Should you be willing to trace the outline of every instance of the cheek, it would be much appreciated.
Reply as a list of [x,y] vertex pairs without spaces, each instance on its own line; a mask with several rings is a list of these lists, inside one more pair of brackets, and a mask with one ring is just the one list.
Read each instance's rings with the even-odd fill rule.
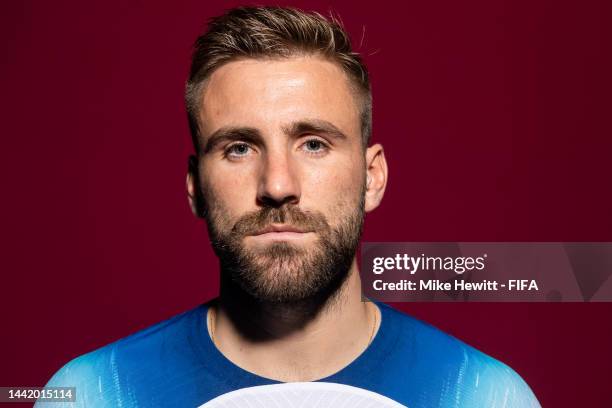
[[332,220],[340,213],[345,213],[353,209],[358,205],[362,191],[363,182],[365,173],[360,162],[348,160],[342,164],[337,162],[332,166],[321,165],[311,169],[307,176],[308,182],[303,184],[304,202],[304,208],[314,207],[322,211]]
[[224,217],[232,220],[242,215],[246,212],[252,209],[251,203],[254,202],[255,194],[253,187],[252,177],[248,174],[240,174],[235,171],[229,171],[225,169],[217,167],[213,169],[205,165],[202,168],[201,181],[202,179],[202,190],[206,199],[211,207],[211,211],[217,212],[222,211]]

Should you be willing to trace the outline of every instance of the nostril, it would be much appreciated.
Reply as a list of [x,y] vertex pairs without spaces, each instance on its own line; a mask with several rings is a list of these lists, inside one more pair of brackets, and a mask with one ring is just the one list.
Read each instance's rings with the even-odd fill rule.
[[299,200],[295,195],[290,195],[280,198],[275,198],[269,195],[265,195],[258,198],[258,205],[265,207],[275,208],[279,208],[285,205],[290,204],[297,204]]

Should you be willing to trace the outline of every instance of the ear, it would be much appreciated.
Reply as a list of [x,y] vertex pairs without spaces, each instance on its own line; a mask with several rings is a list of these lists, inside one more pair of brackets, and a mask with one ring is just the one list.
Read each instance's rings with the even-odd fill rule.
[[199,182],[198,161],[195,155],[191,155],[188,160],[188,170],[186,178],[186,187],[189,204],[192,210],[193,214],[199,217],[203,217],[202,205],[201,200],[201,196],[202,195],[198,194],[199,188]]
[[388,178],[388,169],[383,148],[379,143],[366,148],[366,183],[365,206],[365,211],[369,212],[377,208],[382,200],[385,191]]

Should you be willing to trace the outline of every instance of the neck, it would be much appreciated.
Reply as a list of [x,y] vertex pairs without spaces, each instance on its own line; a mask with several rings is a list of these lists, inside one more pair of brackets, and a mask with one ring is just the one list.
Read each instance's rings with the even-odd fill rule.
[[245,293],[231,281],[222,280],[219,301],[210,310],[209,330],[217,348],[231,361],[242,368],[260,376],[281,381],[312,381],[331,375],[346,366],[365,350],[373,337],[379,321],[377,308],[369,302],[362,302],[361,287],[357,266],[354,258],[347,278],[333,294],[300,301],[280,304],[257,301]]

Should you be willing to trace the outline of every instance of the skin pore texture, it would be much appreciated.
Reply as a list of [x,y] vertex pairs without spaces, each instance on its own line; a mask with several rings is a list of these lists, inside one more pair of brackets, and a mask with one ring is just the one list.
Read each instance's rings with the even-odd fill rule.
[[240,59],[224,64],[212,73],[203,89],[199,120],[201,133],[199,154],[190,158],[187,191],[194,213],[206,219],[213,245],[221,264],[221,294],[207,321],[214,343],[222,354],[238,366],[257,375],[281,381],[312,381],[334,374],[359,356],[367,347],[380,323],[379,309],[372,303],[361,301],[361,286],[355,254],[364,214],[375,209],[382,199],[387,181],[387,167],[382,147],[378,144],[364,148],[361,135],[360,100],[349,79],[339,66],[319,56],[297,56],[283,59]]

